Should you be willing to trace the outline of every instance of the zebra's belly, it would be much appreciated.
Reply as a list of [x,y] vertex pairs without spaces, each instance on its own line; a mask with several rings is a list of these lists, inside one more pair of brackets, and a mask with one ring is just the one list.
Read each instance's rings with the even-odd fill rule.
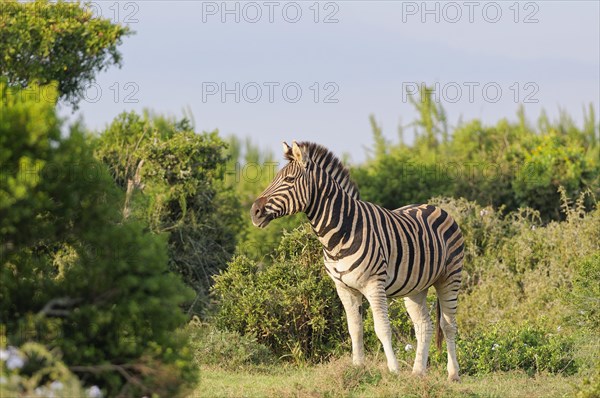
[[435,284],[442,274],[444,270],[443,264],[429,259],[424,259],[427,261],[419,262],[415,261],[411,264],[405,261],[387,269],[386,293],[388,297],[403,297],[418,293],[426,289]]
[[328,253],[324,249],[324,261],[327,272],[332,279],[354,289],[361,291],[373,282],[382,283],[388,297],[403,297],[418,293],[434,285],[445,271],[446,253],[445,248],[430,250],[424,250],[429,245],[423,244],[420,250],[411,250],[407,247],[403,247],[403,250],[391,250],[384,254],[382,250],[372,250],[366,254],[360,251],[342,258],[336,258],[335,254]]
[[324,261],[326,270],[328,274],[334,281],[342,283],[348,287],[361,291],[364,289],[371,280],[370,276],[366,271],[365,273],[367,267],[360,266],[356,266],[352,259],[330,260],[325,257]]

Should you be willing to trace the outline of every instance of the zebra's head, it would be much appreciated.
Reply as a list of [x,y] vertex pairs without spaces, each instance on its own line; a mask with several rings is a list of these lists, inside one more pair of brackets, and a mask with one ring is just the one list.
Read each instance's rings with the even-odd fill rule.
[[272,220],[283,216],[305,211],[309,203],[311,195],[311,188],[309,182],[309,172],[311,160],[307,153],[305,148],[301,146],[294,140],[291,148],[287,143],[283,142],[283,147],[285,158],[290,162],[278,172],[273,180],[253,204],[251,208],[251,216],[253,224],[258,227],[263,228],[267,226]]

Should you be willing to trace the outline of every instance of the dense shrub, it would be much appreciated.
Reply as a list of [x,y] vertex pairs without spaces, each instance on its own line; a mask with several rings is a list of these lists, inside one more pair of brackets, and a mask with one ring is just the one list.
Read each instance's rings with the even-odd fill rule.
[[544,222],[563,219],[565,214],[560,211],[561,199],[558,187],[563,187],[568,197],[576,197],[589,188],[597,197],[600,193],[599,127],[592,105],[585,117],[584,127],[578,128],[568,116],[563,114],[558,121],[550,123],[542,112],[537,128],[531,127],[521,109],[515,122],[503,119],[494,125],[484,125],[479,119],[459,124],[450,135],[447,131],[444,111],[432,104],[431,92],[422,89],[421,98],[412,101],[420,116],[414,123],[416,138],[411,145],[402,142],[392,144],[384,140],[380,129],[373,121],[374,153],[367,161],[354,167],[352,173],[364,199],[392,209],[413,203],[422,203],[435,196],[465,198],[482,206],[505,207],[508,212],[528,207],[537,211]]
[[[175,332],[187,319],[178,306],[192,298],[179,278],[168,272],[165,238],[149,233],[143,224],[123,220],[120,207],[123,198],[105,167],[94,159],[90,147],[75,125],[68,136],[62,136],[53,101],[38,101],[16,89],[10,89],[0,82],[0,147],[0,179],[2,183],[0,190],[0,328],[7,337],[0,344],[18,346],[35,341],[60,354],[65,364],[87,385],[97,384],[108,396],[151,393],[172,397],[196,379],[196,375],[185,339]],[[48,98],[56,100],[57,92],[48,87]]]
[[577,266],[573,280],[573,288],[571,292],[567,297],[571,302],[576,312],[576,321],[579,325],[596,331],[600,331],[600,252],[596,252],[582,259]]
[[132,112],[119,115],[95,141],[95,156],[107,165],[114,180],[124,193],[123,213],[124,217],[143,221],[155,234],[164,234],[168,237],[169,263],[170,269],[180,274],[185,282],[196,290],[197,296],[191,312],[202,312],[208,302],[207,295],[214,274],[223,269],[235,250],[237,232],[241,221],[237,199],[232,190],[223,186],[223,165],[226,159],[225,150],[226,144],[218,137],[217,132],[197,134],[187,119],[180,120]]
[[[574,341],[572,337],[555,332],[551,333],[540,327],[530,325],[526,323],[516,325],[506,321],[500,324],[490,325],[473,333],[463,333],[457,342],[459,346],[458,357],[462,372],[466,374],[483,374],[496,371],[523,370],[530,374],[541,372],[562,373],[567,375],[574,374],[579,367],[574,358]],[[445,356],[439,356],[439,363],[443,365],[446,361]]]
[[219,305],[218,312],[215,317],[216,323],[221,329],[253,336],[261,343],[271,348],[276,356],[289,357],[297,361],[319,361],[339,350],[339,346],[345,342],[347,334],[345,317],[332,281],[327,277],[323,265],[320,244],[308,225],[304,225],[285,235],[271,264],[264,264],[253,261],[244,256],[237,256],[230,264],[228,269],[215,278],[214,293]]
[[504,213],[463,200],[437,198],[432,201],[446,209],[456,219],[464,233],[466,257],[463,281],[463,292],[460,297],[459,324],[471,330],[482,324],[494,323],[502,319],[511,319],[515,322],[540,321],[552,329],[564,324],[568,306],[564,297],[566,292],[571,291],[576,266],[582,259],[600,251],[600,213],[594,201],[590,213],[584,210],[585,193],[573,204],[569,204],[569,199],[563,196],[563,210],[566,220],[562,222],[551,222],[543,226],[537,213],[523,208],[516,212]]

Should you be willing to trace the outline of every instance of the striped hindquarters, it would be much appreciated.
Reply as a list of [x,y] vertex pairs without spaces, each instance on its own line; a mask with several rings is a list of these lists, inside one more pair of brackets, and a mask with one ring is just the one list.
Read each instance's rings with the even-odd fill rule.
[[394,232],[389,242],[381,242],[384,249],[388,251],[387,255],[388,261],[386,292],[389,297],[402,297],[417,293],[435,284],[444,281],[446,285],[455,279],[460,283],[460,277],[464,252],[464,243],[462,234],[457,224],[447,212],[438,207],[430,205],[409,205],[390,212],[391,217],[386,217],[388,225],[381,226]]

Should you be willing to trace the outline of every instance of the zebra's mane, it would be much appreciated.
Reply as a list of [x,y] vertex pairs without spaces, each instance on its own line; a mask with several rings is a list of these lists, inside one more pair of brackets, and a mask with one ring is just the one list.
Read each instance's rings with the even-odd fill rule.
[[[298,144],[305,152],[311,160],[321,168],[335,180],[336,180],[342,189],[353,198],[359,199],[359,193],[358,188],[355,183],[351,180],[349,171],[333,153],[323,146],[319,144],[311,142],[300,142]],[[287,160],[294,160],[291,151],[285,155]]]

